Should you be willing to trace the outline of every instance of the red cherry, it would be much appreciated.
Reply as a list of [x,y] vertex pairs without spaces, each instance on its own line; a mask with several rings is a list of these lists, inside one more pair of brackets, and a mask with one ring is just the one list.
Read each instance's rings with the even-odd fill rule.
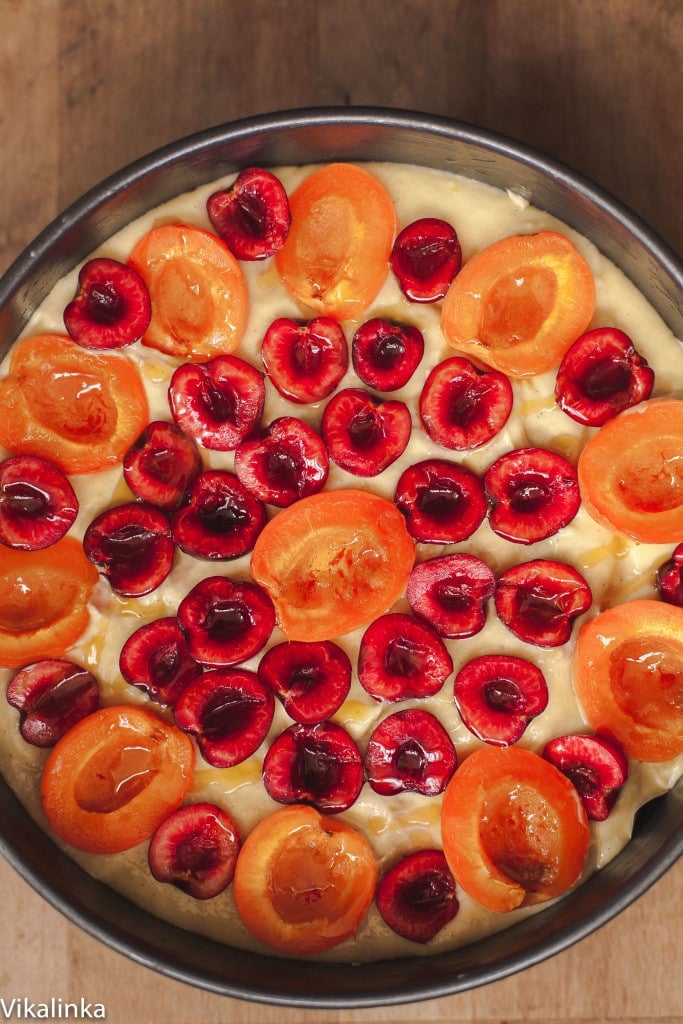
[[306,724],[313,724],[324,721],[336,713],[348,695],[351,683],[352,669],[349,657],[340,647],[330,641],[307,642],[301,641],[290,641],[272,646],[262,657],[258,667],[258,677],[281,700],[287,714],[296,721]]
[[498,371],[479,369],[466,358],[456,356],[445,360],[432,369],[425,383],[420,400],[420,415],[425,429],[435,443],[453,450],[470,450],[486,443],[496,436],[505,425],[512,410],[513,398],[512,387],[507,377]]
[[310,804],[323,814],[335,814],[349,809],[357,799],[363,783],[363,767],[361,757],[355,742],[342,727],[330,721],[311,725],[293,724],[276,738],[265,757],[263,767],[264,786],[272,799],[284,804],[299,803]]
[[402,292],[411,302],[434,302],[444,297],[450,283],[461,268],[461,249],[455,229],[445,221],[437,218],[422,218],[411,223],[400,232],[395,240],[390,259],[390,264]]
[[190,483],[202,470],[202,460],[195,442],[174,423],[163,421],[152,421],[143,431],[125,455],[123,462],[123,474],[129,488],[137,498],[168,510],[176,508]]
[[514,543],[531,544],[548,538],[570,523],[578,511],[581,501],[576,470],[568,460],[556,453],[543,449],[530,447],[511,451],[503,455],[490,466],[484,477],[484,487],[491,503],[489,518],[490,526],[495,533]]
[[87,528],[83,540],[83,547],[87,558],[97,566],[115,591],[122,596],[137,597],[150,593],[161,585],[171,571],[175,550],[168,518],[162,509],[145,502],[136,502],[113,507],[100,514]]
[[671,558],[660,566],[656,575],[656,589],[661,599],[666,602],[683,608],[683,543],[680,543],[674,550]]
[[574,620],[591,607],[592,597],[590,587],[578,571],[566,564],[550,560],[535,560],[513,566],[504,572],[497,581],[494,598],[497,614],[510,631],[525,642],[542,647],[560,647],[569,640]]
[[52,747],[72,726],[96,710],[99,705],[99,688],[96,678],[87,670],[68,659],[47,659],[23,667],[10,681],[6,693],[8,703],[20,711],[20,732],[25,741],[40,748]]
[[265,388],[262,374],[246,361],[231,355],[221,355],[202,363],[185,363],[174,371],[169,388],[169,404],[174,419],[181,429],[206,449],[218,451],[233,451],[260,423],[265,401]]
[[331,459],[342,469],[356,476],[369,477],[376,476],[398,459],[407,446],[411,430],[411,416],[406,404],[395,400],[379,401],[361,389],[348,388],[337,393],[328,403],[323,414],[321,431]]
[[236,475],[223,470],[207,470],[196,477],[187,490],[182,504],[172,518],[172,534],[175,541],[182,550],[195,557],[210,560],[229,560],[237,558],[251,551],[258,536],[266,522],[267,515],[265,505],[244,487]]
[[378,618],[367,628],[360,642],[358,665],[359,682],[367,692],[378,701],[391,701],[432,696],[440,690],[453,667],[452,660],[441,638],[428,623],[403,613],[389,613]]
[[406,791],[416,792],[424,796],[434,796],[443,792],[456,767],[456,754],[454,746],[446,730],[434,715],[421,709],[412,708],[394,713],[380,722],[371,735],[366,752],[365,763],[369,784],[374,791],[384,796],[391,796]]
[[324,487],[329,473],[329,458],[324,442],[315,430],[305,422],[294,417],[280,417],[272,422],[263,434],[241,443],[235,453],[235,473],[244,487],[262,501],[280,507],[286,507],[303,497],[316,493]]
[[244,661],[256,654],[265,646],[275,626],[275,612],[271,601],[265,590],[255,583],[235,580],[222,576],[212,576],[204,579],[194,586],[180,604],[178,610],[178,622],[185,637],[190,655],[202,665],[231,666]]
[[356,374],[366,386],[382,392],[392,392],[404,386],[411,378],[422,358],[424,350],[424,340],[422,334],[415,326],[399,324],[382,318],[373,318],[360,326],[355,333],[352,344],[352,361]]
[[127,682],[146,691],[153,700],[161,704],[172,706],[184,688],[200,674],[202,669],[190,655],[183,635],[175,617],[165,617],[144,624],[132,633],[124,643],[120,653],[119,664],[121,673]]
[[282,249],[289,231],[291,216],[286,192],[279,179],[270,172],[261,168],[251,167],[242,171],[229,188],[218,190],[210,195],[206,205],[208,215],[215,230],[237,259],[247,261],[260,260],[271,256]]
[[491,569],[478,557],[465,553],[435,557],[416,564],[411,573],[407,587],[406,595],[413,613],[425,619],[442,636],[450,638],[463,638],[475,635],[485,626],[486,616],[485,603],[494,594],[495,578]]
[[397,484],[394,499],[396,505],[406,518],[407,530],[416,540],[429,543],[457,543],[470,537],[479,527],[486,517],[487,505],[482,482],[473,472],[451,461],[440,459],[429,459],[411,466],[403,472]]
[[463,722],[476,737],[486,743],[498,746],[508,746],[517,742],[523,734],[530,720],[545,710],[548,702],[548,688],[542,672],[536,665],[519,657],[508,655],[484,655],[471,660],[460,669],[454,683],[455,700]]
[[153,835],[149,845],[148,858],[151,873],[157,881],[174,885],[194,898],[200,900],[213,898],[225,890],[232,880],[241,844],[239,833],[233,819],[221,808],[214,804],[198,803],[180,807],[164,820]]
[[126,346],[140,339],[146,332],[151,320],[151,304],[148,290],[141,276],[132,267],[109,258],[96,258],[85,263],[79,273],[77,294],[64,310],[64,324],[71,338],[83,347],[93,349],[108,349]]
[[277,390],[286,398],[295,403],[304,404],[318,402],[327,397],[334,391],[345,374],[348,366],[348,348],[343,331],[339,323],[330,317],[320,316],[305,322],[279,317],[268,328],[262,342],[262,356],[266,372]]
[[411,941],[423,944],[430,942],[456,915],[459,909],[455,881],[442,850],[430,849],[417,851],[404,857],[385,874],[378,885],[376,896],[376,906],[383,920],[394,932]]
[[573,782],[580,796],[589,819],[599,821],[606,820],[615,804],[620,789],[628,779],[628,760],[622,749],[615,741],[599,735],[565,735],[548,741],[542,755],[553,764]]
[[54,464],[40,457],[28,455],[11,456],[0,463],[0,544],[19,550],[33,551],[49,547],[63,537],[75,522],[79,508],[77,497],[66,475]]

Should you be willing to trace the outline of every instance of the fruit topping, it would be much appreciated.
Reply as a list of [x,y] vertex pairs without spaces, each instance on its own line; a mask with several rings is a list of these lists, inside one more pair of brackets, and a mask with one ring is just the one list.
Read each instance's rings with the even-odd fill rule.
[[581,797],[587,816],[591,820],[602,821],[607,819],[628,776],[628,761],[620,746],[606,737],[574,734],[557,737],[547,742],[542,755],[571,780]]
[[600,428],[587,442],[578,460],[578,477],[582,499],[590,515],[599,523],[644,543],[679,543],[683,531],[683,400],[671,398],[657,398],[641,402],[632,409],[623,411]]
[[480,905],[500,914],[519,907],[544,902],[563,894],[579,881],[585,865],[590,844],[590,833],[584,809],[574,786],[567,777],[540,755],[516,746],[504,747],[484,746],[471,753],[456,770],[444,794],[442,809],[442,836],[445,856],[457,883]]
[[331,459],[342,469],[356,476],[367,477],[376,476],[394,462],[406,448],[411,433],[411,417],[409,409],[404,403],[393,400],[380,401],[361,389],[349,388],[337,393],[328,403],[322,417],[321,431]]
[[494,594],[495,578],[489,566],[476,556],[466,553],[457,553],[428,559],[414,566],[407,585],[406,595],[413,614],[425,619],[441,636],[451,638],[466,638],[474,635],[482,629],[486,620],[486,601]]
[[645,360],[635,349],[630,338],[622,331],[615,328],[599,328],[583,334],[567,351],[558,370],[555,392],[557,401],[563,411],[575,421],[588,426],[600,426],[620,412],[650,397],[654,383],[654,373]]
[[104,511],[91,522],[84,535],[83,546],[87,558],[100,569],[114,591],[123,596],[138,597],[150,593],[161,585],[171,571],[175,550],[168,518],[162,509],[147,503],[137,502],[117,506]]
[[176,369],[171,379],[169,390],[169,402],[174,421],[189,435],[205,448],[217,451],[232,451],[260,425],[265,399],[265,388],[262,374],[243,359],[229,355],[222,355],[201,363],[184,363]]
[[339,819],[321,815],[310,806],[287,806],[263,818],[247,837],[238,858],[233,885],[234,898],[239,915],[247,929],[267,946],[292,955],[314,954],[338,945],[356,932],[373,900],[377,875],[376,863],[371,848],[363,835]]
[[355,742],[341,726],[330,721],[313,724],[294,724],[278,736],[270,746],[263,763],[263,780],[265,788],[271,798],[281,803],[308,803],[322,813],[335,814],[349,809],[358,798],[364,779],[362,759]]
[[337,321],[328,316],[318,316],[306,322],[283,317],[274,320],[265,333],[262,343],[262,358],[266,372],[277,391],[290,401],[300,404],[307,404],[321,401],[332,393],[346,373],[348,366],[348,348],[344,332]]
[[11,680],[6,690],[7,702],[20,711],[20,732],[25,741],[35,746],[43,748],[52,746],[76,723],[97,709],[99,702],[99,689],[97,680],[88,670],[67,659],[46,659],[23,667]]
[[209,560],[229,560],[237,558],[252,550],[256,539],[265,525],[266,513],[265,505],[246,489],[235,474],[221,470],[204,470],[190,485],[186,492],[182,504],[172,517],[172,531],[173,539],[183,551],[198,558]]
[[406,469],[398,480],[394,499],[397,507],[405,517],[408,531],[418,541],[430,543],[457,543],[468,538],[479,528],[486,516],[487,504],[482,481],[472,471],[449,460],[430,459],[415,464]]
[[261,658],[258,668],[259,679],[280,699],[287,714],[296,721],[306,724],[315,724],[328,719],[338,711],[348,694],[351,685],[352,669],[350,659],[343,649],[330,641],[305,642],[293,640],[273,646]]
[[641,761],[659,763],[683,754],[683,703],[681,699],[681,680],[683,676],[683,609],[656,600],[640,599],[607,609],[585,624],[578,633],[573,665],[573,680],[578,699],[593,730],[619,742],[627,755]]
[[0,402],[3,412],[0,422],[0,443],[16,454],[35,455],[51,461],[66,473],[88,473],[102,470],[121,462],[125,453],[149,420],[147,399],[139,374],[130,360],[121,355],[84,350],[67,336],[47,334],[28,338],[16,344],[12,352],[8,376],[0,380]]
[[432,441],[444,447],[458,451],[470,450],[485,444],[498,434],[508,420],[513,405],[513,393],[508,377],[497,371],[479,369],[465,357],[450,357],[434,367],[427,378],[421,395],[419,407],[422,422]]
[[660,598],[670,604],[683,608],[683,543],[676,546],[671,557],[659,567],[656,577],[656,588]]
[[143,236],[132,251],[129,261],[146,283],[152,302],[151,324],[142,339],[143,344],[185,361],[203,361],[215,355],[230,353],[237,347],[245,330],[248,314],[248,295],[246,283],[238,262],[225,244],[209,231],[186,224],[160,224]]
[[120,671],[127,682],[147,692],[151,699],[161,704],[173,706],[183,689],[201,673],[202,669],[189,653],[184,636],[175,617],[164,617],[144,624],[134,631],[123,644],[119,660]]
[[557,366],[572,343],[584,333],[592,317],[595,305],[595,285],[590,267],[569,239],[553,231],[541,231],[536,234],[507,237],[483,249],[467,261],[450,286],[443,303],[441,324],[444,335],[454,348],[513,377],[524,377],[545,372]]
[[123,472],[126,483],[135,497],[170,511],[177,507],[191,481],[202,471],[202,460],[195,442],[174,423],[163,421],[152,421],[142,432],[125,455],[123,462]]
[[235,473],[244,487],[262,501],[280,507],[285,507],[302,498],[320,491],[325,485],[329,470],[329,457],[324,443],[314,428],[298,418],[286,416],[275,419],[261,435],[241,443],[235,453]]
[[455,701],[464,724],[481,741],[498,746],[508,746],[517,742],[523,734],[530,720],[544,711],[548,703],[548,688],[542,672],[537,666],[525,659],[510,655],[481,655],[466,663],[456,675],[454,686]]
[[377,317],[367,321],[356,330],[352,344],[352,360],[354,369],[358,377],[366,386],[382,392],[392,392],[407,384],[421,361],[424,351],[424,339],[417,327],[398,323]]
[[459,909],[455,881],[442,851],[434,849],[416,851],[405,856],[386,873],[378,884],[376,896],[377,908],[383,920],[394,932],[411,941],[423,944],[430,942],[456,915]]
[[349,632],[387,611],[404,591],[415,557],[414,547],[401,515],[391,502],[369,492],[349,489],[326,491],[302,499],[272,518],[257,538],[251,558],[252,577],[268,591],[276,607],[278,623],[288,639],[313,641],[331,639]]
[[242,668],[216,668],[203,673],[183,690],[174,707],[174,717],[177,725],[194,737],[204,758],[210,765],[220,768],[233,767],[250,757],[262,744],[270,728],[274,713],[274,697],[253,672]]
[[390,265],[402,292],[411,302],[434,302],[444,297],[452,280],[460,269],[462,260],[460,243],[455,229],[446,221],[436,218],[421,218],[408,225],[398,234],[391,252]]
[[358,673],[360,683],[369,694],[379,701],[394,701],[432,696],[440,690],[453,667],[452,659],[437,632],[427,623],[408,614],[396,612],[383,615],[372,622],[363,635],[359,648]]
[[427,797],[440,794],[445,788],[456,767],[456,751],[448,733],[435,716],[421,709],[412,708],[391,714],[377,725],[369,739],[365,759],[365,765],[369,784],[376,793],[385,796],[392,796],[406,791],[415,792]]
[[68,730],[52,749],[44,768],[41,781],[41,801],[49,826],[59,839],[84,852],[107,854],[129,849],[146,840],[169,814],[181,804],[192,785],[195,757],[192,741],[178,729],[147,709],[131,706],[114,706],[95,711]]
[[290,196],[291,228],[285,245],[275,258],[283,282],[296,301],[319,312],[345,320],[359,317],[378,293],[388,273],[390,255],[396,229],[396,216],[392,198],[378,179],[363,168],[345,163],[331,163],[309,174]]
[[195,803],[178,808],[162,822],[153,835],[149,846],[148,861],[152,875],[158,881],[174,885],[194,898],[201,900],[213,898],[225,890],[233,878],[241,841],[238,830],[232,818],[218,805],[207,803]]
[[63,537],[72,526],[78,513],[79,504],[72,486],[64,473],[55,464],[36,456],[20,455],[7,458],[0,463],[0,544],[23,550],[36,550],[48,547]]
[[229,666],[243,662],[257,653],[265,646],[275,625],[275,614],[271,600],[263,588],[252,582],[235,580],[222,576],[214,576],[203,579],[195,585],[181,602],[178,609],[178,622],[185,637],[190,655],[202,665]]
[[561,646],[569,640],[575,619],[589,609],[592,603],[590,586],[579,572],[567,564],[551,560],[539,559],[512,566],[500,575],[495,586],[494,600],[497,613],[502,622],[520,639],[527,643],[546,648]]
[[548,538],[570,523],[578,512],[581,502],[576,470],[569,461],[559,454],[544,449],[528,447],[511,451],[499,457],[489,468],[484,477],[484,488],[491,504],[489,515],[490,526],[496,534],[514,543],[531,544]]
[[229,188],[218,190],[210,195],[207,201],[207,213],[216,232],[238,259],[248,261],[260,260],[272,256],[283,247],[289,230],[291,218],[286,191],[277,177],[267,170],[255,166],[242,170]]
[[96,258],[85,263],[79,272],[77,294],[64,310],[64,324],[70,336],[82,347],[96,349],[106,349],[123,347],[140,339],[148,328],[151,318],[151,308],[150,297],[144,281],[134,268],[110,258]]

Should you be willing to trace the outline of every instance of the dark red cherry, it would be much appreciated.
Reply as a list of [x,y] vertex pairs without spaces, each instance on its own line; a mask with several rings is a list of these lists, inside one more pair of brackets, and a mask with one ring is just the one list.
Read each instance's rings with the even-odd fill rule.
[[580,796],[589,819],[599,821],[607,819],[629,774],[628,760],[622,748],[613,740],[600,735],[587,735],[576,734],[557,737],[547,742],[542,754],[572,781]]
[[570,462],[561,455],[544,449],[529,447],[506,452],[490,466],[484,477],[484,487],[491,503],[489,521],[494,533],[514,543],[531,544],[548,538],[570,523],[578,511],[581,501],[576,471]]
[[496,584],[494,600],[497,613],[502,622],[520,639],[535,646],[546,647],[561,646],[569,640],[574,620],[590,608],[592,601],[591,589],[582,575],[571,566],[552,560],[535,560],[513,566],[501,574]]
[[205,672],[183,690],[174,707],[174,716],[177,726],[194,737],[205,760],[214,767],[223,768],[232,767],[246,760],[261,746],[269,731],[274,713],[274,697],[258,679],[255,673],[245,669],[221,668]]
[[87,528],[83,542],[84,551],[89,560],[99,567],[101,573],[106,577],[114,591],[123,596],[138,597],[150,593],[164,582],[172,568],[175,549],[168,518],[162,509],[145,502],[136,502],[113,507],[100,514]]
[[656,575],[656,589],[661,599],[666,602],[683,608],[683,543],[680,543],[674,550],[671,558],[662,564],[659,568]]
[[275,625],[275,613],[271,600],[264,589],[252,582],[235,580],[222,576],[214,576],[203,579],[195,585],[181,602],[178,609],[178,621],[191,656],[202,665],[231,666],[244,661],[256,654],[265,646]]
[[369,740],[365,758],[365,765],[369,784],[374,791],[383,796],[392,796],[405,791],[415,792],[425,796],[434,796],[443,792],[456,767],[456,751],[448,733],[434,715],[421,709],[412,708],[391,714],[376,726]]
[[448,222],[435,218],[422,218],[411,223],[400,232],[395,240],[390,259],[391,268],[404,295],[412,302],[434,302],[444,297],[450,283],[461,268],[461,248],[456,231]]
[[63,537],[72,526],[78,514],[79,504],[75,493],[66,475],[54,464],[40,457],[29,455],[16,455],[0,461],[0,544],[19,550],[33,551],[49,547]]
[[620,412],[650,397],[654,383],[654,373],[645,360],[635,349],[629,336],[617,328],[603,327],[586,332],[569,348],[558,369],[555,392],[557,402],[566,414],[579,423],[590,426],[600,426]]
[[206,470],[194,479],[187,490],[182,504],[172,517],[172,532],[174,540],[182,550],[195,557],[210,560],[228,560],[238,558],[251,550],[266,521],[266,506],[244,487],[236,475],[222,470]]
[[157,881],[173,885],[198,900],[210,899],[222,893],[232,881],[241,843],[238,829],[230,815],[217,805],[208,803],[195,803],[180,807],[164,820],[153,835],[149,845],[148,860],[151,873]]
[[484,627],[486,619],[486,603],[493,594],[495,586],[495,577],[489,566],[476,556],[465,553],[457,553],[428,559],[415,565],[409,578],[406,595],[413,613],[429,622],[441,636],[452,638],[464,638],[475,635]]
[[520,657],[504,654],[492,654],[474,658],[464,665],[456,675],[454,686],[455,701],[464,724],[479,739],[491,745],[508,746],[517,742],[523,734],[530,720],[544,711],[548,703],[548,688],[542,671],[534,664]]
[[396,612],[381,616],[369,626],[362,637],[359,650],[358,673],[360,683],[371,696],[380,701],[394,701],[432,696],[440,690],[453,667],[452,660],[441,638],[429,624],[410,615]]
[[123,462],[123,472],[127,485],[137,498],[168,510],[176,508],[192,480],[202,471],[202,460],[195,441],[182,431],[175,423],[163,421],[152,421],[143,431],[125,455]]
[[415,464],[404,471],[397,484],[394,499],[396,505],[405,517],[408,531],[416,540],[429,543],[457,543],[470,537],[479,527],[486,517],[487,505],[482,481],[470,470],[451,461],[440,459],[430,459]]
[[188,363],[180,365],[174,372],[169,387],[169,404],[174,419],[181,429],[206,449],[218,451],[232,451],[260,424],[265,400],[264,376],[250,364],[234,355],[221,355],[202,363]]
[[424,351],[424,340],[422,334],[415,326],[396,323],[383,318],[373,318],[360,326],[355,333],[352,344],[352,361],[356,374],[366,386],[382,392],[392,392],[407,384],[421,361]]
[[244,487],[262,501],[280,507],[286,507],[303,497],[316,493],[324,487],[329,473],[329,459],[326,447],[321,437],[310,425],[295,417],[280,417],[272,422],[263,433],[241,443],[235,453],[235,473]]
[[386,925],[399,935],[413,942],[427,944],[457,915],[459,908],[455,881],[442,850],[430,849],[417,851],[404,857],[385,874],[378,885],[376,896],[377,908]]
[[498,371],[479,369],[466,358],[455,356],[445,360],[434,367],[427,378],[421,394],[419,407],[421,419],[426,430],[433,441],[443,447],[455,450],[470,450],[485,444],[498,434],[505,425],[512,410],[513,398],[512,387],[507,377]]
[[270,257],[282,249],[289,231],[291,216],[286,192],[280,180],[272,173],[262,168],[251,167],[242,171],[229,188],[218,190],[210,195],[207,201],[207,213],[216,232],[239,260],[252,261]]
[[337,387],[348,369],[348,346],[342,329],[338,322],[328,316],[320,316],[305,322],[283,317],[275,320],[268,328],[262,342],[262,356],[266,372],[276,389],[286,398],[295,403],[304,404],[319,402],[330,395]]
[[341,391],[330,400],[324,411],[321,426],[322,436],[332,460],[342,469],[356,476],[367,477],[376,476],[393,463],[405,450],[411,433],[411,417],[407,405],[395,400],[379,401],[361,389],[348,388]]
[[342,727],[330,721],[317,724],[296,724],[289,727],[275,739],[265,757],[263,767],[263,783],[271,798],[282,804],[303,803],[311,805],[324,814],[336,814],[349,809],[357,799],[363,784],[363,763],[355,742]]
[[164,617],[144,624],[132,633],[124,643],[120,653],[119,664],[121,673],[127,682],[147,692],[152,699],[161,704],[172,706],[184,688],[201,673],[202,669],[190,655],[184,636],[175,617]]
[[351,685],[352,669],[349,657],[339,646],[330,641],[305,642],[301,641],[291,641],[274,645],[262,657],[258,667],[258,677],[281,701],[287,714],[296,721],[306,724],[315,724],[329,718],[338,711],[348,694]]
[[140,339],[146,332],[151,319],[151,304],[148,290],[141,276],[132,267],[112,259],[101,257],[85,262],[79,273],[77,294],[64,310],[64,324],[71,338],[83,347],[91,349],[108,349],[126,346]]
[[6,693],[7,701],[20,712],[20,732],[25,741],[40,748],[52,747],[72,726],[96,710],[99,705],[99,688],[97,680],[88,670],[67,659],[46,659],[26,666],[19,670],[9,682]]

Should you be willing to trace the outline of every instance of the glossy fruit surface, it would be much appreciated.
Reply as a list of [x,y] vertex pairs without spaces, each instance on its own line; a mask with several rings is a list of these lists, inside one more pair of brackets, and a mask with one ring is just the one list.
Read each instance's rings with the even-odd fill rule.
[[434,302],[444,297],[452,280],[460,269],[462,259],[460,243],[454,228],[444,220],[436,218],[421,218],[409,224],[398,234],[391,252],[391,268],[402,292],[410,302]]
[[99,702],[99,687],[96,678],[85,668],[67,659],[46,659],[23,667],[9,682],[6,693],[8,703],[20,711],[20,732],[26,742],[39,747],[51,747],[77,722],[97,709]]
[[603,736],[574,734],[556,737],[550,740],[543,749],[543,756],[552,763],[570,779],[578,791],[589,819],[599,821],[607,819],[629,774],[628,759],[619,745]]
[[263,780],[265,788],[271,798],[281,803],[307,803],[326,814],[336,814],[348,810],[358,798],[364,780],[362,759],[356,743],[343,727],[332,721],[313,724],[296,724],[289,727],[273,741],[263,761]]
[[250,167],[242,170],[228,188],[218,190],[210,195],[206,204],[209,217],[216,232],[238,259],[251,261],[264,259],[273,255],[282,248],[287,236],[291,219],[286,191],[277,177],[265,168]]
[[236,559],[251,551],[266,521],[266,506],[244,487],[236,475],[227,471],[217,469],[204,471],[195,478],[186,491],[182,503],[172,517],[171,526],[173,539],[183,551],[195,557],[212,561]]
[[429,849],[416,851],[404,857],[389,869],[379,882],[376,896],[377,908],[383,920],[394,932],[411,941],[425,944],[431,941],[456,915],[459,909],[455,882],[442,850]]
[[197,803],[180,807],[166,818],[157,829],[151,839],[148,856],[150,870],[156,880],[174,885],[194,898],[201,900],[213,898],[225,890],[232,880],[241,843],[240,835],[233,820],[227,812],[215,804]]
[[456,767],[456,752],[449,734],[439,720],[432,714],[419,708],[411,708],[394,713],[383,719],[374,729],[369,740],[365,756],[365,764],[369,784],[374,791],[383,796],[391,796],[404,792],[415,792],[428,797],[438,795],[444,790]]
[[656,577],[656,588],[661,599],[669,603],[683,608],[683,542],[675,547],[671,557],[659,567]]
[[79,502],[69,480],[59,468],[47,460],[35,456],[24,455],[10,457],[0,462],[0,544],[20,550],[36,550],[50,546],[66,534],[74,523],[79,509]]
[[486,619],[486,602],[494,594],[495,578],[491,568],[477,556],[467,553],[457,553],[450,555],[442,555],[420,562],[413,567],[407,586],[406,595],[413,614],[425,619],[441,636],[449,638],[464,638],[475,635],[484,627]]
[[70,336],[82,347],[96,349],[108,349],[126,346],[140,339],[148,328],[151,317],[151,305],[148,290],[141,277],[134,268],[109,258],[96,258],[85,263],[79,272],[77,294],[64,310],[64,324]]
[[407,614],[395,612],[377,617],[365,631],[361,640],[358,658],[358,678],[364,689],[378,701],[393,701],[416,697],[421,698],[432,696],[440,690],[453,667],[452,660],[441,638],[428,623]]
[[264,336],[262,344],[262,356],[265,370],[276,389],[287,399],[296,403],[305,404],[321,401],[333,392],[345,374],[348,366],[348,348],[344,332],[336,320],[328,316],[317,316],[308,321],[299,321],[284,317],[279,318],[272,322]]
[[88,559],[98,566],[114,591],[125,596],[139,597],[152,592],[164,582],[172,568],[175,550],[168,517],[161,509],[148,503],[136,502],[107,509],[93,520],[86,529],[82,546]]
[[202,672],[201,666],[191,657],[183,634],[175,617],[168,616],[145,623],[133,632],[123,644],[119,659],[120,671],[126,681],[148,693],[152,700],[165,705],[173,705],[184,688]]
[[418,367],[424,352],[424,339],[419,329],[413,325],[397,323],[380,317],[375,317],[363,323],[355,332],[352,344],[352,360],[354,369],[358,377],[367,387],[383,392],[392,392],[406,385]]
[[237,580],[224,576],[212,576],[203,579],[192,588],[178,606],[178,622],[186,640],[189,652],[194,659],[202,664],[214,666],[236,665],[257,653],[265,646],[275,625],[275,615],[272,603],[266,591],[254,582]]
[[352,669],[350,658],[342,648],[330,641],[310,642],[294,640],[274,645],[262,657],[258,666],[258,678],[280,699],[288,715],[296,721],[307,724],[314,724],[328,719],[338,711],[348,694],[351,685]]
[[124,480],[137,499],[157,505],[166,510],[172,510],[179,504],[188,486],[201,471],[202,467],[201,455],[193,439],[186,434],[174,423],[163,421],[154,421],[148,424],[127,452],[123,461]]
[[397,507],[405,517],[407,529],[416,540],[428,543],[458,543],[470,537],[479,527],[486,517],[487,505],[483,483],[474,472],[452,461],[443,459],[429,459],[413,464],[404,471],[398,481],[394,498]]
[[471,450],[487,443],[503,429],[511,413],[513,402],[512,387],[507,377],[499,371],[478,369],[469,359],[455,356],[440,362],[430,372],[422,390],[419,406],[421,420],[427,432],[434,442],[445,448],[461,451]]
[[586,581],[577,570],[567,564],[548,559],[539,559],[511,566],[499,576],[495,586],[494,600],[497,613],[503,623],[522,641],[541,647],[558,647],[569,640],[575,619],[589,609],[592,603],[592,593]]
[[221,355],[200,363],[184,363],[174,371],[169,388],[169,402],[174,421],[204,448],[217,451],[232,451],[260,425],[265,399],[263,375],[253,366],[237,356]]
[[392,400],[381,401],[363,390],[356,388],[348,388],[340,391],[330,399],[323,414],[321,426],[322,436],[331,458],[339,467],[356,476],[365,477],[376,476],[398,459],[407,446],[411,431],[411,418],[409,409],[403,402]]
[[484,477],[484,486],[490,502],[489,522],[494,532],[512,542],[523,544],[531,544],[548,538],[570,523],[577,513],[581,503],[576,471],[570,462],[559,454],[540,448],[527,447],[505,453],[490,466]]
[[465,664],[457,673],[454,684],[454,697],[463,722],[476,737],[486,743],[498,746],[508,746],[515,743],[522,737],[530,720],[544,711],[548,703],[548,688],[542,671],[530,661],[513,655],[491,654],[476,657]]
[[327,449],[320,436],[312,426],[295,417],[283,416],[271,422],[265,431],[239,445],[235,453],[235,473],[245,488],[263,502],[284,508],[302,498],[318,492],[323,488],[327,480],[329,469],[329,459]]

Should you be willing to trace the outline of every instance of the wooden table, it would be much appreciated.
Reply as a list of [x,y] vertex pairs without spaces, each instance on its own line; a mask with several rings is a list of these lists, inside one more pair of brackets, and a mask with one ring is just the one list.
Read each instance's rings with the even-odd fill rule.
[[[67,204],[106,175],[149,150],[188,133],[245,115],[310,105],[386,105],[447,115],[514,136],[585,173],[626,202],[678,251],[683,251],[683,93],[680,65],[683,48],[683,4],[673,0],[340,0],[0,0],[0,271]],[[52,997],[105,1003],[109,1024],[184,1024],[359,1021],[540,1022],[547,1024],[679,1024],[683,1019],[680,947],[683,912],[683,864],[678,865],[632,908],[581,944],[525,973],[468,994],[409,1006],[342,1013],[280,1010],[208,995],[164,978],[113,953],[66,922],[3,864],[0,868],[3,950],[0,959],[0,997],[41,1001]]]

